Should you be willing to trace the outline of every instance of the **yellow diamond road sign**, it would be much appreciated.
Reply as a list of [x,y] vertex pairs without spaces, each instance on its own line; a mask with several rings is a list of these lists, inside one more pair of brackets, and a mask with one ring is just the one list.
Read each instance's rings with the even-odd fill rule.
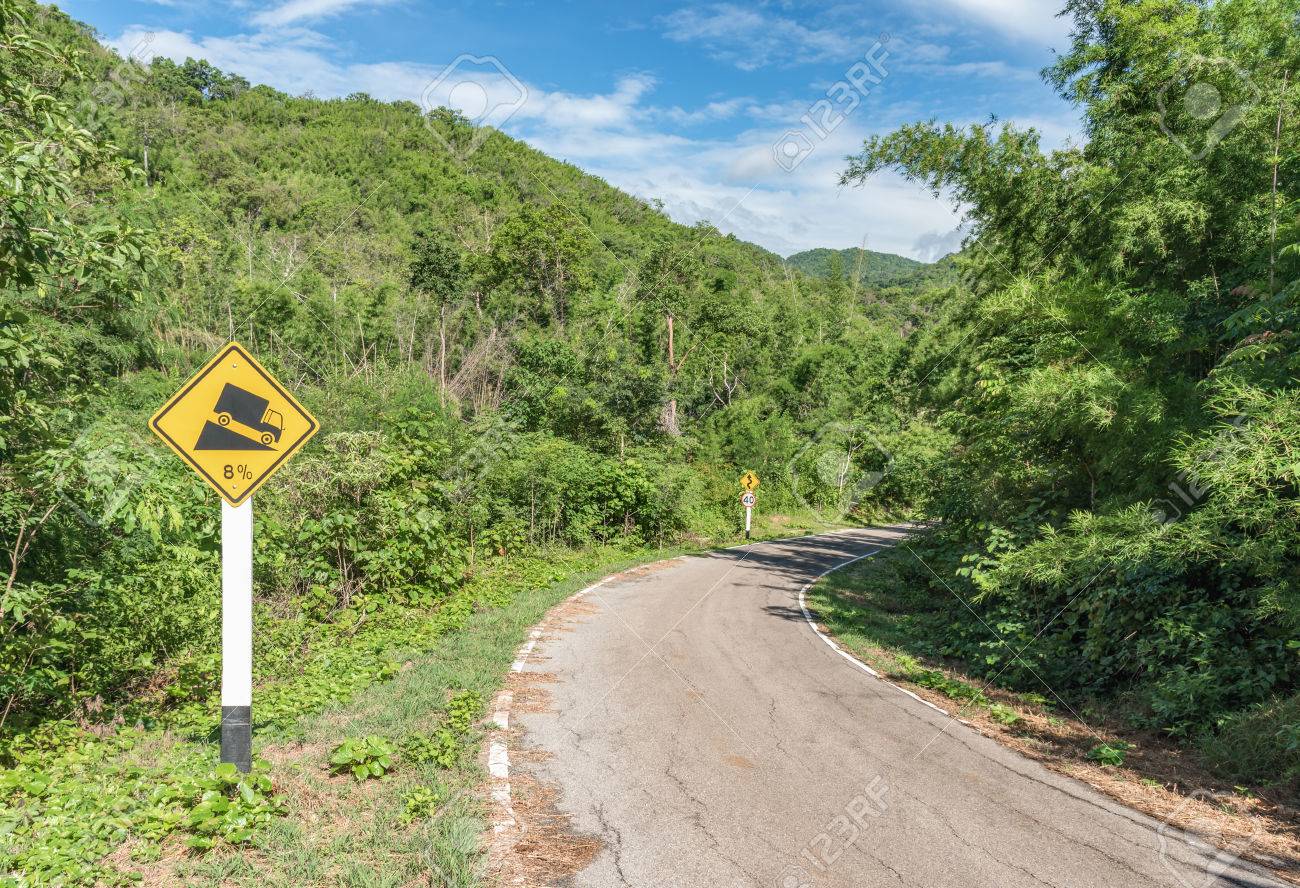
[[759,478],[753,471],[747,471],[740,477],[740,485],[747,491],[754,491],[759,485]]
[[241,504],[311,438],[319,428],[317,421],[285,390],[283,386],[238,343],[231,342],[189,380],[150,420],[150,427],[173,450],[187,462],[232,506]]

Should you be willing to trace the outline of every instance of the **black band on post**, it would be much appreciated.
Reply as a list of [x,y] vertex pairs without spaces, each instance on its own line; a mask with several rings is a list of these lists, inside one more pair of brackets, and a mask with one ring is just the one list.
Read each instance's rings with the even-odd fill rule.
[[234,764],[242,773],[248,773],[251,769],[251,705],[242,706],[223,706],[221,720],[221,747],[220,754],[221,762]]

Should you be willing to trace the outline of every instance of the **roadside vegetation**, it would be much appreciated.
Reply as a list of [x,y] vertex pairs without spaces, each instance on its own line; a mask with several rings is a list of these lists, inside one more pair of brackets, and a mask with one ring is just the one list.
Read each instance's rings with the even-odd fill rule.
[[1231,760],[1250,759],[1253,752],[1271,747],[1268,736],[1255,736],[1255,749],[1230,748],[1241,740],[1206,734],[1201,745],[1190,748],[1176,737],[1143,728],[1113,698],[1074,695],[1067,701],[1048,691],[1017,690],[986,672],[981,663],[963,659],[946,641],[960,605],[952,595],[940,599],[905,567],[923,555],[924,543],[914,538],[899,544],[903,551],[878,555],[826,576],[808,591],[807,605],[821,627],[841,646],[892,683],[937,705],[953,718],[1056,771],[1071,776],[1160,821],[1194,832],[1293,879],[1300,848],[1296,827],[1300,806],[1293,782],[1237,780],[1220,766],[1226,754]]
[[[921,123],[868,142],[843,173],[850,185],[891,168],[970,207],[970,236],[962,254],[922,268],[820,253],[806,274],[707,225],[677,226],[658,208],[448,111],[357,95],[331,100],[289,96],[198,60],[137,64],[102,48],[81,24],[29,0],[0,0],[0,772],[0,885],[92,884],[150,866],[210,882],[402,884],[418,867],[449,866],[471,885],[478,804],[458,790],[475,783],[475,723],[525,625],[598,564],[738,538],[737,474],[756,470],[764,533],[889,517],[938,518],[934,531],[872,565],[906,589],[914,623],[859,610],[847,614],[899,651],[890,669],[995,714],[1007,691],[1086,708],[1192,751],[1218,779],[1285,794],[1300,780],[1299,397],[1296,341],[1300,262],[1297,8],[1293,0],[1071,2],[1076,44],[1046,76],[1083,111],[1088,145],[1044,154],[1032,129]],[[218,722],[217,500],[146,432],[147,416],[224,341],[240,340],[301,397],[324,431],[256,497],[256,734],[267,768],[244,780],[216,768],[212,732]],[[1209,83],[1237,112],[1207,150],[1205,120],[1170,99]],[[373,835],[319,824],[335,808],[374,811]]]
[[[1174,2],[1076,2],[1074,46],[1045,75],[1083,111],[1087,145],[1043,153],[1035,133],[997,124],[967,128],[922,122],[868,142],[843,175],[852,184],[886,168],[953,195],[970,207],[971,242],[962,259],[971,290],[954,294],[938,317],[905,343],[896,368],[915,413],[940,416],[953,444],[934,468],[930,510],[940,529],[884,558],[900,585],[914,591],[932,652],[962,662],[975,678],[1079,707],[1091,701],[1133,728],[1158,733],[1194,749],[1222,778],[1294,796],[1300,775],[1295,696],[1300,675],[1300,523],[1300,387],[1297,358],[1300,238],[1294,193],[1300,178],[1300,43],[1295,2],[1240,1],[1206,5]],[[1185,97],[1212,91],[1232,108],[1234,126],[1212,131]]]

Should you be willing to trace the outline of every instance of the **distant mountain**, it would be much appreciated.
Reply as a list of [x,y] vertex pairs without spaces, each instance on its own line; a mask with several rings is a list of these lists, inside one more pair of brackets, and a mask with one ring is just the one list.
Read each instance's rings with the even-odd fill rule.
[[916,289],[923,289],[931,287],[944,287],[959,283],[961,276],[957,261],[958,253],[951,253],[932,263],[921,264],[906,275],[889,282],[884,286],[898,286]]
[[856,276],[861,285],[879,287],[899,283],[912,277],[929,266],[925,263],[898,255],[854,248],[838,250],[826,248],[818,248],[794,254],[785,260],[786,265],[812,276],[826,278],[832,277],[838,264],[838,273],[851,280]]

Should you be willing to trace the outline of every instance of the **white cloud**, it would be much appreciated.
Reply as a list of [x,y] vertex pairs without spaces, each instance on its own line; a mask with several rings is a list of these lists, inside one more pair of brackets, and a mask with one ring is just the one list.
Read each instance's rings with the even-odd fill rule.
[[963,241],[969,232],[968,227],[963,225],[946,232],[934,231],[926,232],[919,236],[913,244],[914,257],[923,261],[932,262],[960,249]]
[[925,0],[932,5],[944,6],[980,23],[993,28],[1013,38],[1055,48],[1062,48],[1066,46],[1072,22],[1068,17],[1056,17],[1064,5],[1063,0]]
[[646,75],[632,75],[619,80],[613,93],[606,95],[580,96],[564,92],[546,92],[530,90],[530,99],[519,112],[520,117],[562,121],[566,128],[579,131],[591,128],[621,128],[631,125],[638,112],[638,103],[654,86],[654,79]]
[[379,5],[389,0],[288,0],[280,5],[254,14],[250,21],[255,25],[262,27],[281,27],[298,22],[318,20],[340,14],[354,7],[364,5]]
[[1014,67],[1001,60],[993,61],[973,61],[943,64],[939,63],[928,63],[907,66],[899,69],[950,77],[982,77],[1005,80],[1038,82],[1039,78],[1038,72],[1023,68]]
[[689,111],[679,107],[656,109],[656,113],[664,119],[680,125],[689,126],[732,119],[742,113],[749,114],[756,108],[752,99],[738,97],[719,101],[710,102],[700,108]]
[[677,42],[701,43],[717,59],[731,63],[744,70],[754,70],[769,64],[803,63],[823,60],[852,58],[860,51],[856,42],[838,31],[810,28],[791,19],[770,15],[753,8],[724,3],[701,8],[682,8],[664,17],[665,36]]
[[[749,98],[717,97],[695,110],[653,104],[654,77],[641,73],[624,76],[608,92],[588,94],[546,90],[529,83],[527,99],[502,128],[548,154],[573,163],[620,188],[647,199],[660,198],[672,219],[689,224],[703,220],[783,255],[817,246],[850,247],[867,240],[869,248],[927,259],[949,241],[961,212],[895,173],[881,173],[859,188],[838,186],[845,156],[860,149],[863,138],[926,114],[909,103],[862,106],[813,150],[795,170],[787,173],[773,160],[773,144],[808,108],[803,101],[761,103]],[[382,100],[420,101],[443,70],[443,65],[401,62],[343,64],[329,41],[315,31],[289,28],[223,37],[199,37],[175,31],[154,32],[146,52],[175,59],[204,58],[223,69],[297,95],[308,91],[325,98],[362,91]],[[488,102],[511,101],[517,94],[512,79],[490,65],[456,70],[456,76],[441,79],[426,100],[454,105],[473,118],[475,109],[457,103],[460,84],[473,83]],[[1039,126],[1049,147],[1078,130],[1077,121],[1066,115],[1018,122]],[[726,137],[703,138],[687,135],[690,126],[725,119],[743,120],[749,127]],[[135,26],[111,43],[125,53],[140,44],[146,30]]]

